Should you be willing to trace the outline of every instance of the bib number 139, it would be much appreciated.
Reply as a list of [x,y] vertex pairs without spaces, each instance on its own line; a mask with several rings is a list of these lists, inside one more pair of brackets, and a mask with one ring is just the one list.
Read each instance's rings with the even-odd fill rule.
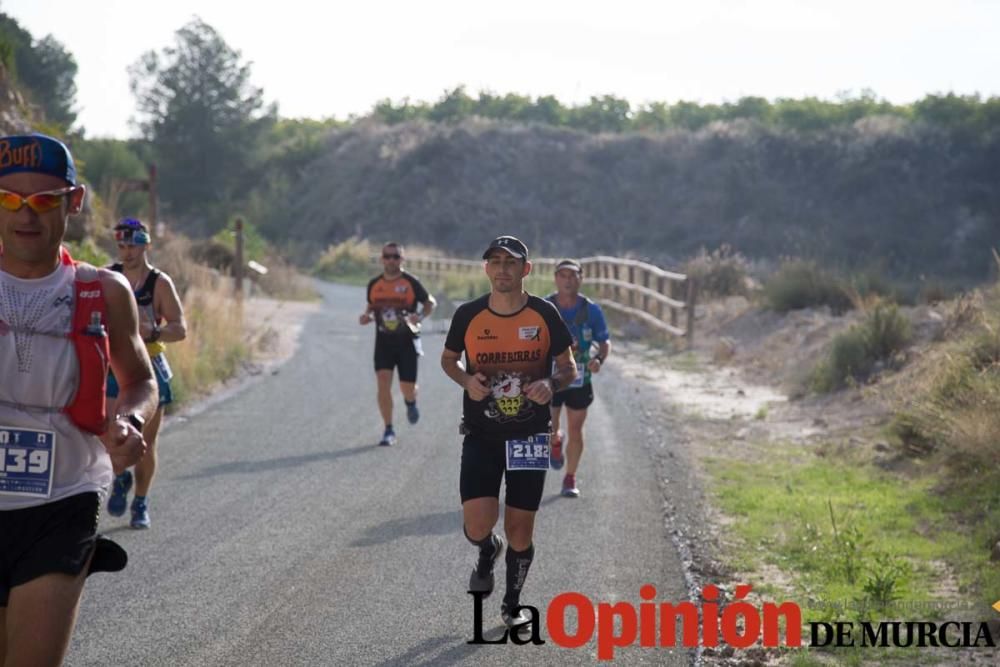
[[41,497],[47,497],[51,494],[52,472],[55,452],[54,448],[55,434],[50,431],[8,428],[0,426],[0,493]]
[[50,452],[43,450],[30,450],[19,448],[8,448],[0,447],[0,472],[15,473],[44,474],[50,469]]

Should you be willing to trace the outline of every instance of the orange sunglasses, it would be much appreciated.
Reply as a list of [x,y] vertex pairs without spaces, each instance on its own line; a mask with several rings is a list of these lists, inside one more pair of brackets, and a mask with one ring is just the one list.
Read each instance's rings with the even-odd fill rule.
[[38,192],[25,196],[13,192],[0,189],[0,208],[13,212],[20,210],[24,205],[28,205],[32,210],[39,214],[51,211],[59,207],[65,196],[75,190],[77,186],[69,186],[61,189]]

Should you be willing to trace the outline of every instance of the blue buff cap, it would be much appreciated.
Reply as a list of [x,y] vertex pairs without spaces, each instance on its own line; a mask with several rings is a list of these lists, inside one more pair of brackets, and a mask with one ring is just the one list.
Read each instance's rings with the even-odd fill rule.
[[71,185],[77,185],[77,174],[74,162],[69,150],[61,141],[43,134],[35,133],[27,135],[16,135],[0,137],[0,176],[20,172],[31,172],[48,174],[64,180]]

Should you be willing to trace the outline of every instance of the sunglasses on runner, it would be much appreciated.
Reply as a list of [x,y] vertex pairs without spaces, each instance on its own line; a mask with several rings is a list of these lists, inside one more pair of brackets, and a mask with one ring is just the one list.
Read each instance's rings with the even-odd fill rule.
[[61,189],[38,192],[25,196],[9,191],[0,189],[0,207],[11,212],[19,211],[25,204],[34,211],[39,214],[51,211],[59,207],[65,196],[75,190],[77,186],[69,186]]
[[381,255],[383,259],[393,260],[397,260],[401,259],[401,255],[399,254],[385,254],[385,253]]

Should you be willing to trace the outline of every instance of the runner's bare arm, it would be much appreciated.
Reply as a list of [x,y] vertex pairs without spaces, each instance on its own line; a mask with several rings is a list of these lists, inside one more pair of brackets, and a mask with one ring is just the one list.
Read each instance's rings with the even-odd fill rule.
[[[180,299],[172,279],[162,272],[156,283],[154,293],[154,310],[157,315],[163,318],[164,323],[159,329],[159,334],[155,335],[155,340],[160,340],[167,343],[178,342],[186,339],[186,323]],[[148,329],[144,330],[141,323],[140,331],[147,342],[152,342],[153,332],[152,324],[148,325]]]
[[[140,460],[146,448],[141,433],[123,416],[136,413],[148,421],[155,411],[157,402],[157,389],[148,355],[138,333],[138,311],[131,290],[124,277],[115,272],[101,270],[101,279],[108,310],[108,330],[111,366],[119,383],[120,390],[116,405],[117,415],[109,415],[109,427],[102,439],[111,457],[116,473]],[[119,419],[114,419],[118,415],[124,415]]]
[[598,344],[598,353],[588,362],[588,369],[593,373],[598,373],[603,366],[610,352],[611,346],[610,341],[603,341]]
[[461,363],[461,353],[452,351],[446,348],[442,351],[441,366],[447,376],[466,390],[472,400],[481,401],[490,394],[490,390],[486,383],[487,379],[485,375],[481,373],[469,374]]

